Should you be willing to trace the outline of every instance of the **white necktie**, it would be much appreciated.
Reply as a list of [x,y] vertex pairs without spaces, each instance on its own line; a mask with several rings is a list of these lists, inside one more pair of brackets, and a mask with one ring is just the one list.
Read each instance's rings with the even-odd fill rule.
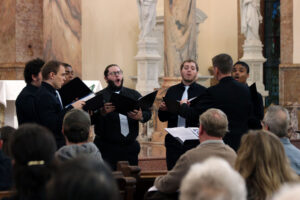
[[58,99],[60,103],[61,109],[63,109],[63,106],[61,98],[59,93],[56,89],[55,92],[56,90],[56,96]]
[[[180,127],[185,127],[186,123],[186,119],[178,115],[178,119],[177,126]],[[188,97],[188,90],[189,86],[185,86],[184,85],[185,89],[182,96],[181,100],[189,98]]]
[[[119,114],[120,122],[120,124],[121,134],[125,136],[126,137],[129,133],[129,128],[127,116],[123,115],[124,114]],[[118,91],[114,93],[118,93],[119,95],[120,91]]]

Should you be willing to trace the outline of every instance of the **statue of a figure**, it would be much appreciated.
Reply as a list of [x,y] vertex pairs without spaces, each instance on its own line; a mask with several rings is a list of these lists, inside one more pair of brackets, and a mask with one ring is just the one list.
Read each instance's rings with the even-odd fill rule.
[[259,25],[262,21],[262,17],[260,13],[260,0],[240,0],[241,12],[241,31],[245,36],[247,41],[248,40],[259,40],[260,42],[259,33]]
[[139,39],[141,40],[143,39],[150,34],[155,26],[156,22],[156,6],[157,0],[137,0],[139,15],[139,24],[140,32]]

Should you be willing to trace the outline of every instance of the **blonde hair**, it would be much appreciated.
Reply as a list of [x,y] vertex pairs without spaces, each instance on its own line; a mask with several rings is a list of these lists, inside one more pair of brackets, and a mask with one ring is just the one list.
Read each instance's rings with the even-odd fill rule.
[[272,133],[268,131],[260,130],[255,131],[251,131],[246,134],[242,137],[241,144],[240,148],[237,153],[237,159],[235,165],[236,170],[245,178],[248,190],[248,196],[253,197],[250,199],[264,200],[278,190],[283,183],[288,182],[295,181],[298,179],[296,174],[294,173],[289,164],[283,146],[277,136]]

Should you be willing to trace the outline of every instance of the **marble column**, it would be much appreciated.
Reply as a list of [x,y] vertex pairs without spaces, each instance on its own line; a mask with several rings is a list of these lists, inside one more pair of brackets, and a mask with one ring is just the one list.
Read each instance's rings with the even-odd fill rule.
[[42,17],[42,7],[43,1],[41,0],[30,1],[18,0],[11,0],[9,1],[1,1],[0,8],[1,12],[0,13],[0,60],[0,79],[12,80],[19,79],[23,79],[23,72],[24,66],[27,61],[37,57],[42,57],[42,28],[43,24]]
[[81,0],[62,0],[58,1],[48,0],[44,0],[43,9],[43,20],[44,24],[43,31],[44,39],[43,43],[44,49],[43,56],[46,61],[54,59],[71,64],[77,76],[81,76],[82,70],[81,37],[82,39],[81,30]]

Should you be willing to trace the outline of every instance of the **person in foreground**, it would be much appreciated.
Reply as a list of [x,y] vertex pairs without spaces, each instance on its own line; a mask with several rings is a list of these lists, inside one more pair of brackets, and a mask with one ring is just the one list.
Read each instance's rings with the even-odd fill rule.
[[155,180],[154,185],[160,192],[167,193],[175,193],[179,188],[182,179],[188,171],[191,165],[198,162],[201,162],[208,158],[212,156],[219,157],[224,159],[232,166],[234,166],[236,155],[234,150],[224,143],[222,139],[228,130],[228,121],[226,116],[221,110],[215,109],[209,109],[200,116],[200,120],[199,134],[200,144],[195,148],[188,151],[180,157],[173,169],[164,176],[157,177]]
[[66,113],[63,122],[63,129],[62,131],[65,137],[66,141],[66,146],[61,147],[55,154],[56,158],[60,161],[64,161],[75,158],[81,155],[84,155],[100,162],[104,162],[103,161],[101,154],[99,150],[93,142],[92,137],[93,139],[93,134],[90,128],[91,124],[90,117],[88,113],[82,110],[77,109],[73,109]]
[[12,143],[13,167],[13,172],[14,182],[16,190],[16,195],[10,198],[16,200],[45,200],[45,186],[47,182],[50,178],[52,171],[54,154],[56,149],[55,141],[53,135],[45,128],[41,126],[34,124],[25,124],[20,126]]
[[283,146],[279,140],[277,136],[270,132],[262,130],[258,130],[254,131],[250,131],[242,137],[240,149],[238,150],[236,163],[235,168],[242,176],[245,179],[248,193],[247,200],[263,200],[268,199],[279,189],[282,184],[289,182],[293,182],[298,180],[297,176],[291,168],[285,155]]
[[299,200],[300,194],[300,184],[298,183],[296,184],[287,184],[283,185],[277,193],[273,196],[272,200]]
[[232,168],[227,162],[220,158],[213,157],[206,159],[203,163],[199,163],[192,165],[192,166],[187,174],[182,181],[180,189],[180,200],[246,200],[247,192],[245,182],[241,175]]
[[47,200],[119,200],[119,192],[116,183],[112,174],[110,170],[106,164],[90,158],[82,156],[65,162],[61,165],[56,172],[53,177],[49,182],[47,189]]
[[276,135],[279,139],[283,145],[285,152],[285,153],[289,160],[289,162],[292,168],[299,176],[300,174],[300,150],[292,144],[291,143],[288,137],[288,130],[290,122],[290,118],[287,109],[283,108],[282,106],[272,105],[268,108],[262,123],[265,130],[268,130]]

